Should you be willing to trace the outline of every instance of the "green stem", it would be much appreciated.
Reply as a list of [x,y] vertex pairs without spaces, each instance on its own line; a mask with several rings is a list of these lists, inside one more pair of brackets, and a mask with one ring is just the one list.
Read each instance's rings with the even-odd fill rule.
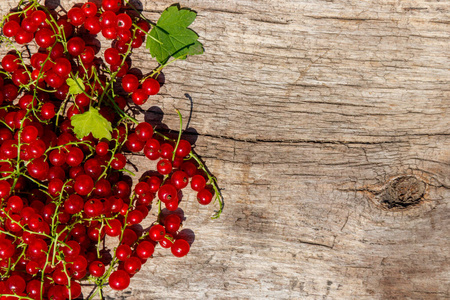
[[181,138],[182,132],[182,116],[179,110],[177,109],[176,111],[179,117],[179,129],[178,138],[173,152],[172,161],[174,161],[176,154],[177,149]]

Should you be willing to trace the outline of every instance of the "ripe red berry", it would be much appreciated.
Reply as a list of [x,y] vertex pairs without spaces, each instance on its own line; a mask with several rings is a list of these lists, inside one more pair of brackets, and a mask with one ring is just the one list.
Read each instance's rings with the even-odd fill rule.
[[171,249],[172,254],[177,257],[182,257],[189,253],[190,247],[189,243],[185,240],[181,239],[177,239],[172,246]]
[[75,180],[74,187],[75,191],[80,195],[84,196],[87,195],[93,190],[94,186],[94,182],[92,178],[90,176],[86,175],[79,175]]
[[93,261],[89,266],[89,273],[93,276],[98,278],[99,277],[103,276],[103,275],[105,272],[105,265],[100,261]]
[[98,9],[95,3],[91,2],[86,2],[81,8],[85,16],[88,17],[95,16],[98,10]]
[[168,143],[162,143],[160,147],[160,153],[162,158],[168,159],[172,159],[174,149],[172,145]]
[[206,184],[206,182],[205,178],[201,175],[197,174],[192,177],[191,183],[191,187],[193,190],[198,192],[205,188]]
[[53,32],[50,29],[46,28],[42,28],[37,31],[35,35],[35,40],[38,45],[43,48],[47,48],[51,46],[55,43],[56,39]]
[[20,26],[18,22],[12,20],[7,22],[6,22],[3,28],[3,33],[5,36],[10,38],[15,36],[20,28]]
[[73,56],[77,56],[82,54],[85,49],[85,42],[82,38],[78,37],[72,37],[67,43],[67,51]]
[[142,259],[147,259],[151,257],[153,255],[154,251],[154,245],[148,241],[143,241],[137,246],[136,250],[136,254]]
[[104,11],[110,11],[115,12],[119,11],[122,6],[122,1],[120,0],[103,0],[102,3],[102,7]]
[[113,237],[118,236],[121,234],[122,224],[119,220],[115,219],[111,220],[109,220],[106,226],[106,234],[109,236]]
[[107,39],[115,39],[117,36],[117,29],[114,27],[104,27],[102,30],[102,35]]
[[141,105],[145,104],[148,99],[148,95],[141,89],[136,89],[132,94],[132,101],[137,105]]
[[174,242],[173,236],[171,234],[167,233],[164,237],[159,243],[163,248],[171,248]]
[[142,263],[141,263],[140,259],[134,256],[131,257],[125,260],[124,265],[124,269],[128,274],[133,275],[140,271]]
[[111,162],[111,167],[116,170],[119,170],[124,168],[126,164],[126,158],[123,154],[119,153],[118,153],[114,155],[114,159]]
[[84,27],[88,30],[90,34],[95,35],[102,31],[102,28],[99,17],[98,17],[94,15],[89,17],[85,20]]
[[110,48],[106,49],[104,54],[105,60],[108,64],[112,65],[116,65],[120,64],[121,60],[121,58],[117,49],[113,48]]
[[131,256],[132,251],[129,245],[124,244],[117,247],[116,252],[116,256],[120,261],[124,261],[129,257]]
[[159,158],[160,156],[160,144],[158,140],[154,139],[149,139],[146,143],[144,147],[144,154],[147,158],[151,160],[155,160]]
[[164,225],[167,233],[173,233],[177,232],[180,227],[181,221],[180,217],[178,215],[174,214],[169,214],[171,215],[166,216],[164,220]]
[[173,173],[171,177],[171,182],[175,187],[175,188],[179,190],[184,188],[188,185],[189,181],[187,174],[185,172],[178,170]]
[[144,148],[145,144],[145,142],[141,141],[136,133],[133,133],[129,135],[127,140],[126,142],[127,149],[133,152],[139,152]]
[[179,157],[185,157],[190,154],[191,149],[191,145],[188,141],[184,140],[180,140],[176,150],[175,155]]
[[169,160],[165,159],[161,159],[157,164],[157,170],[160,174],[165,175],[170,174],[170,173],[172,170],[172,164]]
[[202,189],[202,190],[198,192],[197,196],[197,200],[200,204],[205,205],[209,204],[212,200],[213,196],[211,192],[210,191],[206,189]]
[[109,278],[109,284],[112,289],[117,290],[123,290],[127,288],[129,286],[130,282],[130,277],[127,272],[126,272],[122,270],[119,270],[112,272]]
[[165,203],[175,200],[177,197],[177,189],[172,185],[168,183],[165,184],[159,188],[158,193],[158,199]]
[[134,75],[132,74],[128,74],[124,76],[122,80],[122,86],[125,92],[130,93],[136,91],[139,85],[139,83],[138,78]]
[[147,95],[155,95],[159,92],[160,88],[160,84],[159,83],[156,79],[152,78],[149,78],[145,80],[142,85],[142,88]]
[[165,229],[162,225],[158,224],[156,224],[151,227],[149,231],[149,236],[153,241],[157,242],[161,241],[164,237],[166,233]]
[[77,7],[74,7],[70,9],[67,14],[68,18],[68,21],[74,26],[79,26],[83,24],[86,18],[86,16],[84,12],[81,8]]

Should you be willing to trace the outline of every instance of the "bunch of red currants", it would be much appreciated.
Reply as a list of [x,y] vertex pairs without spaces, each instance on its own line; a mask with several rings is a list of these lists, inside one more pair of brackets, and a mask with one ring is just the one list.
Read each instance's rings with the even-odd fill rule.
[[[21,1],[17,10],[9,13],[2,21],[3,34],[0,38],[12,50],[2,58],[0,74],[0,299],[74,299],[81,296],[83,280],[97,284],[91,298],[98,295],[103,299],[103,287],[108,286],[116,290],[123,290],[129,286],[131,278],[153,254],[157,245],[170,249],[174,256],[181,257],[189,253],[190,243],[179,234],[183,219],[178,208],[181,201],[180,191],[188,186],[196,193],[199,204],[206,205],[217,199],[221,207],[214,217],[219,217],[223,204],[216,180],[193,151],[189,142],[181,138],[181,128],[177,136],[169,136],[160,132],[148,123],[136,120],[126,112],[130,105],[141,105],[161,90],[158,77],[164,65],[145,77],[130,72],[132,51],[143,44],[153,26],[130,4],[125,4],[120,0],[103,0],[100,7],[91,1],[72,8],[64,15],[39,4],[38,0],[25,4]],[[128,174],[126,153],[142,152],[146,158],[156,162],[156,170],[145,172],[136,185]],[[148,230],[140,230],[138,225],[149,215],[152,204],[158,208],[157,219]],[[103,49],[97,45],[99,33],[111,45],[104,51],[103,58],[96,55]],[[106,239],[115,241],[115,246],[109,251],[104,242]]]

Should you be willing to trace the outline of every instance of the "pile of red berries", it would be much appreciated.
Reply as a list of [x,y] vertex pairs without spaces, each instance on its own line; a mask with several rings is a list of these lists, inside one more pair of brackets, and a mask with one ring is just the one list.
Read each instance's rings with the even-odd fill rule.
[[[159,93],[158,77],[163,65],[144,78],[130,72],[132,51],[143,44],[152,26],[129,5],[123,5],[122,0],[103,0],[100,8],[91,2],[71,8],[65,16],[49,10],[34,0],[4,17],[2,41],[13,50],[2,58],[0,74],[0,299],[74,299],[80,296],[83,280],[97,284],[96,294],[103,295],[102,289],[106,284],[117,291],[129,287],[130,279],[153,254],[156,246],[170,249],[174,256],[181,257],[189,252],[190,244],[178,234],[183,220],[180,214],[180,191],[188,186],[197,193],[198,203],[205,205],[218,198],[221,213],[222,203],[216,181],[193,151],[189,141],[164,135],[145,122],[139,122],[125,112],[128,105],[143,105],[150,96]],[[127,167],[126,152],[142,152],[148,160],[156,161],[156,170],[148,172],[134,186]],[[152,204],[158,208],[158,218],[148,230],[140,231],[138,226],[149,214]],[[111,44],[100,58],[96,44],[99,33]],[[116,247],[110,250],[104,247],[106,237],[116,240]],[[31,55],[34,44],[37,51]],[[163,204],[167,212],[162,213]]]

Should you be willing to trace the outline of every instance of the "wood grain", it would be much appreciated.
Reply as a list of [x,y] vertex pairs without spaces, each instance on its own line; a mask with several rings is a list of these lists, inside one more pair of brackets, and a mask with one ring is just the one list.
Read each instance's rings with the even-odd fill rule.
[[[205,46],[206,54],[170,65],[165,71],[166,82],[160,95],[144,108],[150,120],[161,118],[161,114],[152,113],[159,107],[164,113],[162,122],[172,129],[179,127],[174,108],[178,108],[189,121],[189,138],[196,139],[196,150],[219,180],[226,202],[225,211],[219,220],[208,220],[213,208],[204,208],[197,205],[193,194],[186,195],[184,227],[195,231],[195,240],[188,256],[182,259],[173,258],[168,251],[157,250],[153,259],[133,278],[131,288],[125,293],[107,292],[109,299],[329,299],[450,299],[450,42],[450,6],[447,0],[375,1],[301,0],[295,1],[193,0],[179,3],[198,11],[198,17],[193,26]],[[387,209],[383,204],[388,186],[401,176],[412,176],[427,186],[419,204],[403,209]],[[145,16],[154,20],[172,1],[141,1]],[[151,71],[150,55],[143,49],[134,55],[134,65],[145,73]],[[131,160],[141,167],[146,164],[144,157],[135,156]],[[16,1],[8,0],[0,3],[3,12]],[[61,1],[67,9],[75,1]]]

